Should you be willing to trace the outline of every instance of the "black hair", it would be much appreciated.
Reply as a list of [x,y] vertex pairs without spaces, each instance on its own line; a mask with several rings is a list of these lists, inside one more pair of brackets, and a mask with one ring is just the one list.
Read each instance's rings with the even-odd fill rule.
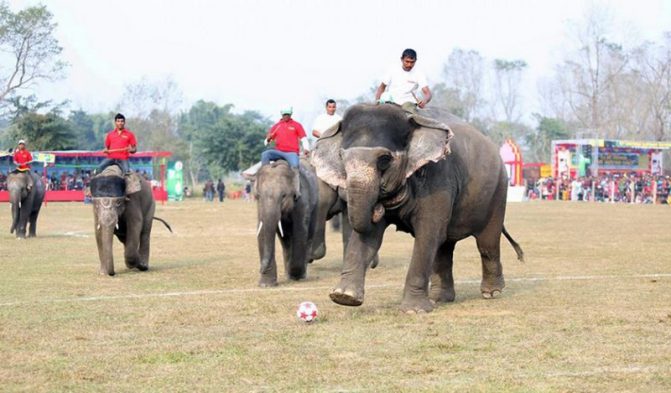
[[417,54],[415,50],[408,48],[403,51],[401,58],[402,59],[406,57],[410,58],[411,59],[417,59]]
[[326,106],[328,106],[330,104],[336,104],[336,101],[333,99],[328,99],[326,102]]
[[125,116],[123,114],[119,113],[117,113],[114,118],[115,121],[119,119],[121,119],[125,121]]

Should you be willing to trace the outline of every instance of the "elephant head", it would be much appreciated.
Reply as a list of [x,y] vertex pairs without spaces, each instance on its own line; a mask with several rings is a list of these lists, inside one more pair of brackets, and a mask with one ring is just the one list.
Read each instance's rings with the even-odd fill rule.
[[[93,203],[95,231],[101,265],[100,274],[114,275],[113,254],[113,238],[116,232],[118,235],[125,231],[119,229],[119,219],[124,213],[126,206],[126,194],[125,190],[126,184],[119,168],[115,166],[110,166],[104,170],[101,174],[91,179],[90,188]],[[122,236],[118,237],[123,241]]]
[[447,125],[428,118],[406,112],[395,104],[374,105],[362,104],[350,108],[341,122],[325,132],[316,145],[312,158],[318,177],[332,186],[346,189],[349,219],[355,231],[365,233],[384,216],[385,208],[392,208],[402,203],[406,190],[406,180],[427,163],[442,160],[450,153],[449,142],[453,134]]

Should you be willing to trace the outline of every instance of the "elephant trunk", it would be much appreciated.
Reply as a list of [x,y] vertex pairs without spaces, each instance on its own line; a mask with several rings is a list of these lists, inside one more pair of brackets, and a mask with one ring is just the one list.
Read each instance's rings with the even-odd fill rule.
[[14,233],[14,231],[17,231],[17,237],[19,234],[20,208],[21,201],[20,196],[20,191],[12,190],[10,193],[10,197],[12,217],[12,222],[10,230],[10,233]]
[[380,213],[381,204],[378,208],[379,182],[374,179],[366,179],[362,181],[348,180],[347,189],[348,215],[352,228],[359,233],[368,233],[372,228],[371,224],[379,222],[382,217]]
[[261,274],[266,274],[275,266],[275,237],[276,233],[279,229],[279,223],[281,219],[281,215],[278,206],[269,205],[259,206],[258,225],[257,236],[260,259],[260,270]]
[[94,218],[95,231],[100,263],[100,274],[105,274],[111,276],[115,274],[114,270],[113,255],[113,240],[115,229],[118,223],[119,215],[122,213],[124,198],[104,197],[93,198]]

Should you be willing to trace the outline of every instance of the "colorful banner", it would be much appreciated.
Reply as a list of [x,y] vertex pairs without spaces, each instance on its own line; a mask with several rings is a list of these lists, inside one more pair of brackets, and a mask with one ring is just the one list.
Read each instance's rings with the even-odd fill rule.
[[184,196],[183,193],[184,182],[183,181],[183,165],[181,161],[178,161],[173,163],[169,163],[167,172],[166,187],[168,194],[168,199],[178,201],[182,200]]
[[629,170],[636,171],[649,169],[649,161],[647,152],[645,153],[626,152],[608,151],[600,151],[598,157],[598,164],[600,169],[613,170]]
[[651,174],[656,175],[662,175],[663,173],[663,153],[660,151],[656,152],[652,152],[651,155],[651,161],[650,168]]
[[33,161],[38,162],[42,162],[46,164],[53,163],[55,163],[56,156],[53,154],[47,153],[35,152],[33,155]]

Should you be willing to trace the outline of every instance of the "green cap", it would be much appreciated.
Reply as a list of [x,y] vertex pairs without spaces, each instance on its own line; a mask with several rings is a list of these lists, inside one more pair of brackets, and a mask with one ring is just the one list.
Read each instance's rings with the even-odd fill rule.
[[289,114],[290,116],[293,112],[293,108],[291,107],[285,107],[280,111],[281,115]]

